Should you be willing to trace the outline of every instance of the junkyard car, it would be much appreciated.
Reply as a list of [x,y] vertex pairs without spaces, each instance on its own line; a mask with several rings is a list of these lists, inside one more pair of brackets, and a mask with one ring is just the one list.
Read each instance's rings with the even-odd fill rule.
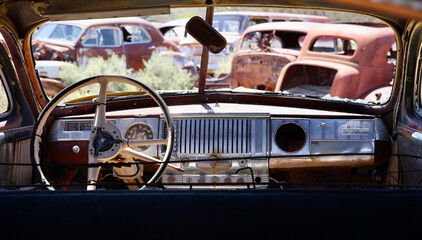
[[375,102],[386,102],[390,96],[395,68],[397,52],[394,33],[392,29],[384,26],[378,27],[344,24],[328,24],[314,28],[310,31],[304,42],[298,60],[285,66],[281,73],[275,90],[302,94],[353,99],[362,99]]
[[278,22],[274,23],[266,23],[252,26],[245,30],[236,52],[233,58],[230,78],[228,81],[232,88],[240,86],[257,89],[274,90],[282,68],[287,64],[296,60],[299,54],[300,49],[307,32],[313,27],[319,25],[319,23],[307,22]]
[[[234,54],[242,34],[246,28],[258,24],[270,22],[319,22],[321,23],[330,21],[329,17],[306,14],[279,13],[275,12],[264,12],[241,11],[237,12],[222,12],[216,13],[213,19],[213,27],[225,37],[227,41],[227,46],[220,54],[210,54],[208,67],[208,71],[212,76],[219,67],[219,64],[229,56]],[[194,38],[188,37],[181,40],[179,44],[182,51],[192,56],[198,64],[200,63],[202,47]]]
[[88,59],[100,56],[104,58],[108,58],[113,54],[120,56],[125,56],[128,68],[138,69],[144,67],[144,60],[148,60],[154,50],[159,51],[167,51],[169,50],[178,51],[177,46],[165,40],[159,31],[150,23],[139,18],[133,17],[134,18],[106,19],[76,21],[54,22],[48,23],[42,26],[36,34],[32,42],[35,60],[52,60],[72,62],[76,62],[80,65],[86,65]]
[[[328,1],[286,1],[268,0],[262,7],[309,7],[312,12],[337,18],[339,22],[355,22],[369,15],[374,23],[383,22],[394,32],[394,41],[387,44],[398,51],[387,54],[380,39],[366,46],[361,44],[359,36],[380,37],[368,28],[344,40],[354,40],[356,45],[350,44],[353,53],[350,57],[343,40],[343,50],[330,55],[332,59],[318,58],[319,70],[300,77],[301,81],[317,79],[320,83],[340,78],[349,68],[338,68],[334,79],[326,69],[353,58],[349,65],[357,70],[369,60],[380,56],[394,68],[391,92],[385,101],[373,102],[342,95],[323,97],[305,92],[268,91],[246,88],[205,90],[206,73],[201,69],[198,87],[185,90],[170,90],[167,86],[176,81],[175,77],[164,83],[164,88],[154,90],[146,85],[147,77],[136,79],[127,76],[101,75],[83,79],[67,87],[49,101],[36,73],[31,47],[31,33],[45,21],[165,14],[180,7],[207,7],[206,24],[200,17],[192,18],[187,25],[189,32],[210,51],[217,52],[224,49],[225,40],[211,26],[214,7],[261,6],[263,1],[251,0],[244,4],[233,0],[211,1],[161,0],[155,1],[57,0],[39,1],[8,0],[0,2],[0,33],[4,39],[0,48],[0,177],[2,190],[0,194],[0,232],[2,239],[48,237],[61,238],[127,238],[131,235],[166,239],[184,237],[207,239],[240,237],[259,239],[294,238],[299,235],[306,239],[336,235],[340,238],[407,238],[420,231],[421,193],[410,189],[394,191],[394,188],[418,188],[421,182],[422,96],[421,91],[422,57],[422,14],[398,2],[385,1],[379,8],[378,1]],[[362,87],[373,81],[379,86],[374,69]],[[135,86],[135,91],[118,91],[121,85]],[[348,92],[356,93],[362,82],[358,86],[350,85]],[[169,67],[161,63],[158,73],[164,72]],[[314,188],[309,191],[298,191],[293,188]],[[348,24],[348,30],[362,27]],[[313,46],[314,41],[305,42],[303,46]],[[69,189],[76,191],[42,191]],[[206,57],[200,65],[208,65]],[[323,40],[322,47],[331,42]]]

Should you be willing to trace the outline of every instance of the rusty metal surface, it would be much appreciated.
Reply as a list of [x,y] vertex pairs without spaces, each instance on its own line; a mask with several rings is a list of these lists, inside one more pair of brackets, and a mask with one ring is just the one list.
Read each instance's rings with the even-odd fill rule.
[[[244,31],[238,45],[237,50],[232,62],[231,79],[232,83],[230,87],[234,88],[240,86],[251,88],[263,89],[272,91],[274,90],[281,71],[286,64],[296,61],[300,50],[300,39],[304,38],[308,31],[320,23],[310,22],[274,22],[255,25],[250,27]],[[255,48],[244,46],[250,43],[250,35],[260,34],[262,39],[252,39],[258,42]],[[282,44],[281,48],[271,48],[272,42],[277,40]],[[297,16],[305,18],[302,14]]]
[[[273,27],[273,25],[269,25],[272,29],[294,30],[301,32],[306,32],[311,24],[307,22],[320,23],[330,22],[329,18],[325,16],[320,16],[303,14],[268,12],[238,11],[236,12],[224,12],[216,13],[215,16],[220,17],[217,21],[224,22],[233,17],[237,18],[239,25],[239,29],[236,31],[225,32],[222,24],[218,25],[213,24],[217,31],[220,31],[227,40],[227,46],[224,52],[217,54],[211,54],[209,58],[207,72],[213,76],[218,68],[221,61],[225,61],[235,50],[239,48],[239,42],[243,37],[242,33],[257,22],[264,21],[264,22],[281,21],[285,21],[292,24],[289,28],[287,23],[280,23],[280,25],[286,27]],[[195,39],[187,37],[181,40],[179,45],[183,48],[190,48],[190,53],[198,63],[200,60],[201,54],[199,50],[201,47]],[[298,26],[298,23],[293,21],[302,21]],[[256,29],[256,25],[251,27],[251,28]],[[261,22],[257,25],[263,25]],[[288,39],[291,36],[287,36]],[[283,40],[287,40],[285,37]],[[267,26],[267,31],[269,31]],[[274,89],[273,85],[272,89]]]
[[[396,40],[393,32],[391,28],[378,28],[355,25],[326,24],[316,27],[309,32],[305,40],[297,61],[286,66],[280,74],[275,91],[281,91],[289,89],[302,84],[309,84],[317,86],[326,86],[331,87],[330,91],[322,95],[329,94],[333,97],[347,98],[351,99],[364,98],[368,93],[376,88],[388,86],[392,82],[396,65],[387,61],[387,54]],[[350,39],[356,42],[357,47],[352,54],[330,54],[322,52],[312,51],[311,48],[317,39],[322,37],[328,37],[334,39]],[[311,68],[317,68],[314,72],[310,72]],[[389,95],[383,96],[388,99]]]
[[[324,24],[314,27],[308,34],[304,41],[300,56],[298,60],[307,59],[317,59],[321,58],[325,60],[332,59],[331,61],[341,61],[353,66],[353,63],[364,66],[383,67],[387,64],[386,59],[387,53],[396,40],[393,30],[389,27],[378,27],[364,26],[357,24]],[[343,39],[354,40],[357,46],[355,53],[351,54],[330,54],[328,58],[326,54],[311,50],[311,47],[316,40],[322,37],[339,38]]]
[[275,170],[284,170],[305,168],[332,167],[340,167],[355,168],[359,167],[372,166],[374,163],[374,156],[363,156],[359,155],[353,156],[348,155],[348,156],[330,156],[303,158],[304,157],[298,158],[271,158],[269,161],[269,168]]
[[275,89],[275,86],[282,68],[289,63],[296,60],[296,57],[292,55],[286,55],[274,53],[256,52],[249,53],[244,53],[236,54],[234,58],[233,57],[231,76],[231,87],[234,88],[240,86],[248,88],[253,88],[271,91]]

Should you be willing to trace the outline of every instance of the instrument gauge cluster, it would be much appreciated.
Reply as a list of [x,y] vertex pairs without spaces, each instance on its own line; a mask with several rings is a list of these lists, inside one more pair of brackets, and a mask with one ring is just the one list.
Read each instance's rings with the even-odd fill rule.
[[[154,133],[152,129],[148,124],[141,122],[137,122],[130,126],[127,130],[125,134],[125,138],[131,140],[149,140],[154,138]],[[140,146],[133,150],[141,151],[145,151],[150,146]]]
[[[85,118],[87,119],[60,119],[55,121],[50,128],[48,140],[51,143],[59,144],[65,142],[73,141],[72,147],[75,145],[87,144],[90,139],[91,130],[93,125],[93,119]],[[144,140],[159,139],[160,133],[159,126],[160,118],[156,117],[152,117],[150,118],[121,118],[107,119],[107,123],[119,128],[123,137],[129,140]],[[154,157],[158,157],[158,150],[162,147],[159,145],[149,145],[147,146],[139,146],[131,148],[134,150]],[[60,147],[58,147],[59,152],[64,150]],[[71,147],[67,150],[71,151]]]

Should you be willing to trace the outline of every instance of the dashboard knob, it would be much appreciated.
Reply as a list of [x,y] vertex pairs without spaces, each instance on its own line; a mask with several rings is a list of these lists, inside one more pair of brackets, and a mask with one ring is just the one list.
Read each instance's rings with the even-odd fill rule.
[[79,154],[80,149],[81,148],[77,145],[76,145],[72,147],[72,151],[77,154],[78,152]]

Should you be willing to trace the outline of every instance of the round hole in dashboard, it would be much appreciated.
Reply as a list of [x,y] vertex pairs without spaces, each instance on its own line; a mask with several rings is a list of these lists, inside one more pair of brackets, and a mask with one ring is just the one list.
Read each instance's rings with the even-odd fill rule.
[[286,123],[282,125],[277,129],[277,130],[275,138],[275,141],[278,147],[284,151],[289,152],[295,152],[300,150],[305,144],[306,138],[306,134],[304,130],[301,126],[296,123]]

